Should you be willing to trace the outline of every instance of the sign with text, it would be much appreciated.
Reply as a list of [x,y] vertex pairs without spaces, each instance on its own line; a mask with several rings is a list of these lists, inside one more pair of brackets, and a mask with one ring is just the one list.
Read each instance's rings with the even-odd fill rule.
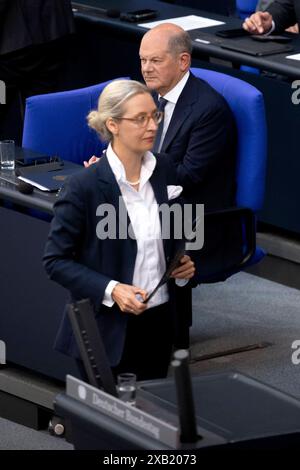
[[172,448],[177,448],[179,445],[179,431],[178,427],[163,421],[133,406],[122,401],[121,400],[67,374],[66,391],[67,395],[104,414],[133,428],[137,431],[141,432],[152,438],[164,443]]

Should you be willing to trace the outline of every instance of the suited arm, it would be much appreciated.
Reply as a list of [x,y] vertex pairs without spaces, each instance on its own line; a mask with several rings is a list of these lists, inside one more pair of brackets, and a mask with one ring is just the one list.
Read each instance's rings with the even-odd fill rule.
[[[193,127],[190,134],[187,148],[184,156],[179,155],[179,163],[176,164],[177,176],[177,183],[190,190],[204,182],[207,174],[214,165],[224,156],[224,152],[228,145],[228,140],[233,138],[233,118],[228,108],[215,105],[210,108]],[[170,161],[176,162],[178,157],[171,152],[168,155]]]
[[275,25],[276,31],[283,31],[287,28],[297,23],[297,20],[294,7],[294,0],[276,0],[268,7],[267,11],[272,15]]
[[75,298],[90,298],[95,305],[101,304],[104,297],[105,290],[111,279],[81,264],[77,260],[84,237],[84,228],[86,224],[85,213],[84,192],[74,177],[70,177],[68,181],[61,193],[54,207],[54,215],[43,259],[44,265],[50,279],[58,283],[72,292]]

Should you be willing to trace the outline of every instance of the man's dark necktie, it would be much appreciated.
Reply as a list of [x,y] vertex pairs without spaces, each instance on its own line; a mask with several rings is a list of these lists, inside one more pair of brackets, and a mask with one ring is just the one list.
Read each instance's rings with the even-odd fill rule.
[[[164,116],[163,118],[159,124],[152,152],[158,152],[159,147],[162,135],[164,124]],[[162,97],[160,97],[158,107],[158,111],[162,111],[163,112],[165,107],[168,102],[168,100],[167,100]]]

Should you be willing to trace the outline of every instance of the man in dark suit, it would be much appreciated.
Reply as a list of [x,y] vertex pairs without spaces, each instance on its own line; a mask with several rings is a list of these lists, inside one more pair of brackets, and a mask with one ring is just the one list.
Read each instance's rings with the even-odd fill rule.
[[67,58],[68,42],[68,37],[74,30],[74,20],[70,0],[0,0],[0,79],[6,83],[6,104],[0,106],[0,138],[15,138],[20,130],[12,126],[23,117],[24,100],[31,95],[55,91],[62,74],[61,70]]
[[[201,203],[205,205],[205,212],[228,207],[234,205],[235,189],[235,148],[236,140],[234,119],[225,99],[206,82],[195,77],[190,71],[192,46],[190,36],[181,28],[168,22],[150,30],[143,37],[140,47],[141,70],[147,86],[159,95],[159,108],[163,106],[165,115],[163,125],[157,136],[153,151],[161,153],[176,165],[178,184],[183,185],[183,196],[188,203]],[[226,257],[231,258],[231,253],[224,244],[222,230],[213,228],[205,231],[204,249],[195,258],[198,273],[208,268],[213,271],[226,265]],[[191,288],[188,287],[181,291],[177,298],[178,309],[187,313],[181,317],[182,323],[177,322],[178,328],[175,346],[186,348],[189,344],[187,322],[190,326],[192,322],[192,301]]]
[[300,23],[300,0],[275,0],[264,12],[258,11],[245,20],[243,27],[252,34],[264,34],[274,32],[282,32],[287,28]]
[[224,98],[207,83],[193,76],[189,70],[191,62],[191,41],[189,35],[181,28],[175,25],[166,23],[154,28],[146,33],[141,41],[140,54],[142,74],[147,86],[165,100],[164,105],[165,116],[160,141],[155,143],[153,151],[167,154],[172,162],[176,164],[178,181],[183,187],[183,196],[190,201],[204,203],[207,211],[231,206],[234,202],[235,188],[235,129],[233,116]]

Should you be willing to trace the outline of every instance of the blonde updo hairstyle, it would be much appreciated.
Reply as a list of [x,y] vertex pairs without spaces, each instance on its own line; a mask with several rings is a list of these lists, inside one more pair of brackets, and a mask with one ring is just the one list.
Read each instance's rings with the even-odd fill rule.
[[150,90],[143,84],[137,81],[122,79],[124,80],[116,80],[109,83],[102,92],[98,100],[98,109],[90,112],[87,117],[88,125],[98,133],[103,140],[109,142],[113,140],[113,135],[106,126],[106,123],[109,118],[121,118],[123,115],[123,107],[125,102],[129,99],[138,94],[149,93],[150,95]]

